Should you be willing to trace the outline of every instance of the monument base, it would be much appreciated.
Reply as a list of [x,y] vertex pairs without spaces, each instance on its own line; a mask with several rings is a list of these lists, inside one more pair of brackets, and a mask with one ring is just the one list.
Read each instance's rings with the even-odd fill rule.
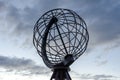
[[68,72],[69,70],[69,68],[63,67],[59,67],[61,68],[57,68],[53,69],[53,73],[50,80],[72,80]]

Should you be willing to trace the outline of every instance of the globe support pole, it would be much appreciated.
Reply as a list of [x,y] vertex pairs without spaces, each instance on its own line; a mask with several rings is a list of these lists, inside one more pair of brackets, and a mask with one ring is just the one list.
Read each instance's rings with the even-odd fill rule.
[[53,70],[53,73],[51,79],[49,80],[72,80],[68,72],[68,68],[62,67],[58,68],[54,68]]

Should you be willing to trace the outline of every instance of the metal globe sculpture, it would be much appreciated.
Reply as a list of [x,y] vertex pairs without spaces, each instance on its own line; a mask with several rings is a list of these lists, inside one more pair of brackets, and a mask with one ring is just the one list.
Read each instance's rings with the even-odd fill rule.
[[69,66],[84,53],[87,47],[88,41],[89,41],[89,37],[87,29],[87,26],[84,20],[77,14],[73,11],[68,9],[64,9],[58,8],[59,9],[54,9],[47,12],[40,17],[36,23],[34,27],[33,42],[34,45],[37,50],[38,53],[42,58],[44,62],[48,67],[53,69],[53,74],[51,78],[51,80],[53,79],[58,80],[71,80],[71,79],[68,73]]

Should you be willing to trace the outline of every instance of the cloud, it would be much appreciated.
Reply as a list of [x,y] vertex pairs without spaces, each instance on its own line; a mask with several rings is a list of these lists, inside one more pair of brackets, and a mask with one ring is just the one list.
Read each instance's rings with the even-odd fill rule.
[[110,75],[95,75],[93,76],[94,80],[106,79],[109,80],[112,78],[114,78],[114,76]]
[[[32,41],[33,35],[33,28],[35,24],[39,17],[47,11],[51,9],[59,7],[71,9],[78,13],[86,22],[88,26],[89,36],[90,36],[89,43],[86,53],[90,53],[96,46],[104,45],[108,46],[104,49],[106,50],[110,50],[114,48],[120,47],[119,42],[120,44],[120,26],[119,28],[120,22],[119,23],[120,19],[119,13],[120,15],[120,10],[119,5],[120,7],[120,1],[118,0],[108,0],[110,1],[101,0],[97,1],[97,0],[90,1],[86,0],[79,0],[75,1],[71,0],[72,1],[66,0],[57,1],[59,0],[52,1],[50,0],[39,0],[33,1],[35,0],[26,1],[23,3],[12,2],[5,0],[2,1],[0,1],[0,10],[2,14],[1,16],[0,14],[0,23],[1,21],[3,25],[4,23],[3,27],[0,27],[0,34],[1,33],[4,37],[3,33],[7,33],[5,34],[9,35],[8,40],[10,40],[12,39],[11,43],[15,43],[15,40],[17,40],[16,42],[20,43],[22,47],[34,48],[33,47]],[[105,59],[97,59],[97,65],[103,65],[107,64],[109,60]],[[4,27],[5,28],[4,31],[1,31]],[[18,7],[19,5],[22,6],[23,7]],[[18,5],[16,5],[17,3]],[[102,54],[101,56],[103,56]],[[14,3],[16,4],[13,4]],[[6,25],[8,26],[5,26]]]
[[110,46],[107,46],[104,50],[104,51],[111,50],[115,49],[116,48],[120,47],[119,43],[120,45],[120,39],[117,40],[116,39],[114,44],[112,43],[108,45]]
[[[21,35],[22,36],[25,38],[23,41],[29,40],[28,39],[29,36],[31,40],[29,41],[32,41],[33,28],[35,23],[42,14],[47,11],[54,8],[61,7],[71,9],[78,13],[80,16],[84,18],[88,26],[88,30],[90,35],[90,43],[88,44],[92,45],[91,44],[96,46],[107,42],[108,43],[116,43],[114,41],[120,38],[120,29],[119,24],[120,26],[119,20],[120,22],[120,15],[119,17],[120,12],[119,8],[120,4],[120,1],[116,0],[111,0],[107,1],[103,0],[98,1],[94,0],[94,1],[83,0],[79,1],[80,0],[74,1],[65,0],[67,1],[60,0],[62,1],[54,0],[56,1],[44,0],[36,0],[35,2],[32,0],[29,1],[29,5],[25,0],[24,4],[20,3],[12,4],[15,2],[7,2],[7,0],[0,2],[0,9],[3,9],[3,7],[6,7],[6,20],[8,24],[8,25],[12,25],[7,28],[12,27],[13,29],[11,35],[15,35],[12,37],[17,37]],[[20,8],[15,4],[24,5]],[[91,49],[90,47],[94,47],[89,45],[90,51]],[[50,3],[49,4],[49,5],[46,4]],[[6,32],[8,31],[7,29]],[[31,7],[30,5],[31,3]],[[16,26],[13,26],[14,25]]]
[[[89,35],[90,37],[88,38],[90,38],[89,42],[88,51],[89,52],[95,49],[94,48],[94,47],[102,45],[107,45],[105,46],[109,45],[108,46],[112,44],[114,45],[117,44],[120,39],[120,29],[119,24],[120,26],[119,20],[120,22],[120,15],[119,17],[120,12],[119,8],[120,4],[120,1],[115,0],[103,1],[105,0],[95,1],[97,0],[92,1],[84,0],[80,0],[82,1],[78,1],[77,4],[81,4],[83,6],[77,5],[75,7],[78,14],[82,14],[80,16],[84,18],[88,26]],[[118,46],[112,46],[115,47],[120,47]]]
[[104,61],[97,62],[98,67],[99,66],[104,65],[108,63],[108,60],[102,60]]
[[[27,1],[23,3],[11,2],[7,0],[2,0],[4,1],[0,1],[0,10],[2,14],[1,16],[0,14],[0,22],[2,21],[4,23],[3,27],[0,27],[0,29],[3,28],[5,28],[3,33],[1,34],[5,33],[10,36],[8,38],[8,40],[12,38],[17,40],[19,40],[15,42],[22,42],[23,47],[24,46],[28,45],[29,46],[33,46],[32,42],[33,28],[35,23],[42,14],[47,11],[51,9],[59,7],[71,9],[78,13],[86,22],[88,26],[88,29],[90,37],[89,45],[87,51],[87,53],[91,53],[89,52],[95,49],[93,48],[100,45],[106,45],[107,50],[110,50],[117,47],[120,47],[119,43],[120,39],[120,26],[119,28],[120,22],[120,15],[119,17],[120,11],[120,1],[118,0],[108,0],[110,1],[101,0],[97,1],[97,0],[90,1],[86,0],[79,0],[75,1],[65,0],[58,1],[58,0],[53,1],[49,0],[38,0],[34,1],[34,0]],[[106,64],[109,61],[105,60],[100,60],[98,65]],[[22,7],[18,7],[17,3],[18,4],[23,6]],[[114,46],[109,46],[112,44]],[[6,24],[7,26],[7,27],[5,26]],[[19,66],[18,68],[20,68]],[[11,70],[13,70],[12,68]],[[14,44],[14,41],[13,42]]]
[[[120,26],[119,28],[120,22],[120,1],[118,0],[108,0],[110,1],[104,0],[91,0],[93,1],[87,0],[75,0],[77,1],[71,0],[52,0],[54,1],[48,0],[26,0],[25,2],[21,2],[21,0],[17,0],[12,1],[6,0],[1,0],[0,3],[0,12],[1,10],[0,19],[0,24],[2,24],[0,28],[0,33],[4,36],[3,34],[6,33],[8,36],[9,34],[8,40],[10,40],[12,38],[17,40],[19,41],[16,41],[21,43],[22,40],[23,46],[29,45],[27,46],[33,46],[32,42],[33,28],[35,23],[42,14],[47,11],[51,9],[59,7],[71,9],[78,13],[86,22],[88,26],[89,36],[90,34],[90,40],[87,52],[88,53],[94,49],[94,47],[101,45],[107,45],[106,49],[109,50],[114,49],[112,48],[120,47],[119,42],[120,44]],[[8,71],[15,71],[15,72],[28,75],[33,74],[45,74],[48,72],[49,74],[49,70],[47,71],[45,70],[47,69],[42,66],[36,65],[35,62],[29,59],[21,58],[11,58],[3,56],[0,56],[0,66],[1,68],[5,68]],[[80,78],[88,80],[90,79],[97,80],[103,79],[110,80],[110,79],[116,77],[112,75],[99,74],[101,75],[83,74],[82,74],[81,73]],[[98,65],[102,65],[107,63],[109,61],[105,59],[105,60],[98,59]],[[1,30],[4,29],[4,31]],[[109,45],[113,44],[112,45],[112,46]]]
[[93,74],[95,75],[91,74],[79,74],[73,71],[71,73],[73,78],[75,79],[88,80],[115,80],[120,78],[115,76],[114,75],[104,74]]
[[36,65],[34,61],[30,59],[21,58],[17,58],[15,57],[11,58],[4,56],[0,56],[0,67],[6,69],[7,72],[14,72],[15,70],[15,73],[23,74],[24,75],[32,75],[37,74],[35,75],[49,74],[50,72],[48,69],[42,66],[38,65]]
[[[14,2],[10,2],[6,3],[8,1],[6,0],[5,1],[1,1],[1,4],[5,6],[6,6],[7,10],[6,8],[6,13],[5,17],[6,15],[6,21],[10,24],[8,25],[15,24],[17,25],[15,26],[14,27],[13,34],[24,35],[30,36],[32,35],[32,31],[36,21],[37,21],[37,18],[38,20],[41,14],[42,16],[42,13],[52,8],[58,7],[57,6],[57,2],[59,1],[55,1],[51,3],[51,1],[49,0],[46,1],[42,0],[36,0],[36,2],[32,3],[34,2],[31,2],[35,0],[32,0],[28,3],[30,4],[25,4],[27,3],[26,0],[24,4],[20,3],[17,3],[17,1],[15,1],[16,3],[15,5]],[[16,4],[24,6],[24,7],[19,8]],[[47,2],[52,4],[46,5],[45,5],[46,3]],[[31,4],[32,6],[29,5]],[[13,27],[12,25],[11,27]]]
[[[116,44],[116,40],[119,40],[120,38],[120,29],[119,24],[120,26],[119,20],[120,22],[120,15],[119,17],[120,12],[119,8],[120,4],[120,1],[116,0],[112,0],[106,1],[102,0],[98,1],[94,0],[95,1],[82,0],[80,1],[74,1],[68,2],[69,6],[68,8],[75,10],[86,22],[88,26],[89,35],[90,35],[89,47],[89,51],[96,46],[100,45],[104,45],[111,44],[111,43]],[[64,5],[63,3],[62,5]]]
[[3,11],[5,9],[5,5],[1,0],[0,2],[0,11]]
[[96,2],[95,4],[97,5],[92,5],[92,7],[89,7],[87,12],[87,9],[86,12],[86,16],[91,16],[91,18],[89,19],[94,20],[93,23],[88,26],[91,32],[91,35],[89,36],[92,36],[93,39],[93,37],[92,35],[96,34],[97,35],[93,36],[96,37],[96,44],[104,43],[109,42],[107,43],[112,42],[115,40],[120,38],[119,36],[120,32],[119,29],[120,29],[119,25],[120,25],[119,21],[120,19],[119,13],[120,15],[119,7],[118,7],[120,4],[116,4],[119,3],[120,3],[120,1],[116,2],[112,0],[108,1],[104,1],[102,0],[98,3]]
[[[44,67],[39,65],[36,65],[34,61],[30,59],[21,58],[17,58],[15,57],[11,58],[4,56],[0,56],[0,68],[2,68],[6,70],[5,72],[15,72],[15,74],[24,75],[24,76],[37,75],[48,75],[50,76],[51,71]],[[74,79],[90,80],[104,80],[102,79],[107,80],[113,80],[118,79],[120,78],[113,75],[101,74],[96,75],[90,74],[80,74],[76,72],[72,71],[70,71],[70,76]]]

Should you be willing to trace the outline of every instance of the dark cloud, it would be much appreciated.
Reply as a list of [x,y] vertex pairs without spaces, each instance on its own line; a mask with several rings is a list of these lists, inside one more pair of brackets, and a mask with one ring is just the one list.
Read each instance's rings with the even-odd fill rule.
[[116,43],[115,40],[118,40],[120,38],[119,34],[120,36],[120,26],[119,28],[120,22],[119,24],[120,18],[120,9],[119,11],[120,7],[119,8],[120,4],[120,1],[116,0],[111,0],[107,1],[103,0],[98,1],[96,0],[90,1],[86,0],[83,0],[79,1],[72,1],[67,3],[72,5],[71,6],[67,5],[72,9],[75,10],[80,16],[84,18],[88,26],[88,30],[90,35],[90,46],[89,45],[90,51],[91,49],[90,47],[93,47],[97,45],[103,44],[106,43]]
[[19,58],[13,57],[15,58],[11,58],[4,56],[0,56],[0,67],[6,69],[6,71],[10,72],[15,71],[17,73],[19,73],[24,75],[27,74],[25,75],[29,75],[38,74],[36,75],[45,74],[49,74],[50,72],[48,69],[42,66],[36,65],[35,62],[29,59]]
[[0,1],[0,11],[4,10],[5,9],[5,5],[4,2]]
[[[98,4],[97,2],[96,5],[90,5],[92,6],[88,8],[88,12],[86,9],[86,16],[90,16],[91,21],[94,20],[94,22],[88,26],[90,30],[90,34],[91,32],[90,36],[92,36],[92,38],[97,37],[96,38],[96,41],[95,39],[96,44],[104,43],[108,42],[108,43],[120,38],[119,36],[120,34],[120,30],[119,32],[120,28],[119,25],[120,25],[119,21],[120,19],[120,15],[119,17],[120,12],[119,8],[120,4],[117,3],[120,3],[120,1],[114,2],[116,1],[111,0],[109,1],[105,1],[101,0]],[[94,37],[92,35],[93,35],[96,34]]]
[[[120,4],[120,1],[116,0],[111,0],[107,1],[103,0],[97,1],[98,0],[90,1],[86,0],[82,0],[77,2],[73,1],[74,5],[76,2],[76,4],[73,8],[73,5],[71,5],[71,8],[76,11],[79,15],[84,18],[88,26],[89,35],[90,37],[88,49],[87,51],[88,53],[93,50],[96,46],[103,45],[107,45],[109,46],[111,44],[115,44],[119,43],[115,41],[118,41],[120,38],[120,26],[119,28],[120,22],[119,24],[120,18],[120,6],[119,8]],[[118,47],[120,46],[116,46],[114,47]]]
[[[2,68],[6,69],[6,72],[13,72],[14,70],[15,74],[25,75],[24,76],[28,75],[26,76],[31,75],[35,75],[33,74],[38,75],[48,75],[50,76],[51,71],[46,68],[42,66],[36,65],[34,61],[30,59],[21,58],[17,58],[15,57],[11,58],[4,56],[0,56],[0,68]],[[100,75],[86,74],[79,74],[73,71],[70,71],[70,74],[72,78],[78,79],[89,80],[89,79],[94,80],[112,80],[119,79],[119,78],[113,75],[99,74]]]
[[[18,6],[10,5],[9,4],[9,8],[8,10],[10,11],[8,11],[6,16],[10,18],[9,19],[8,22],[12,20],[13,20],[13,24],[17,24],[14,30],[14,33],[17,34],[31,36],[33,28],[35,23],[39,18],[42,14],[43,13],[50,9],[57,7],[57,2],[59,1],[55,1],[51,2],[50,0],[44,1],[46,0],[35,0],[37,1],[33,4],[34,3],[30,3],[34,5],[32,6],[26,6],[23,8],[22,9],[18,8],[16,7]],[[51,4],[47,5],[46,5],[46,2]],[[25,34],[28,33],[30,34]]]
[[[90,34],[90,45],[95,45],[95,46],[102,43],[111,42],[111,44],[115,40],[120,38],[120,29],[119,24],[120,26],[119,20],[120,22],[120,15],[119,17],[120,11],[120,1],[116,0],[111,0],[107,1],[103,0],[98,1],[96,0],[90,1],[86,0],[76,1],[71,1],[65,0],[67,1],[60,0],[62,1],[54,0],[56,1],[46,0],[37,0],[34,2],[35,1],[30,1],[32,2],[28,4],[32,4],[31,6],[27,4],[23,4],[24,7],[20,8],[19,8],[15,5],[8,3],[10,2],[5,3],[2,0],[0,3],[1,10],[2,6],[7,6],[7,10],[6,19],[9,24],[9,25],[13,24],[17,24],[14,27],[14,29],[12,34],[17,35],[18,38],[18,35],[22,35],[23,37],[25,36],[28,41],[27,37],[31,37],[31,42],[32,38],[33,27],[35,23],[42,14],[47,11],[54,8],[61,7],[71,9],[78,13],[80,16],[84,18],[88,26],[88,30]],[[94,47],[89,45],[90,51],[91,49],[90,47]],[[10,26],[11,27],[13,27],[14,26]]]

